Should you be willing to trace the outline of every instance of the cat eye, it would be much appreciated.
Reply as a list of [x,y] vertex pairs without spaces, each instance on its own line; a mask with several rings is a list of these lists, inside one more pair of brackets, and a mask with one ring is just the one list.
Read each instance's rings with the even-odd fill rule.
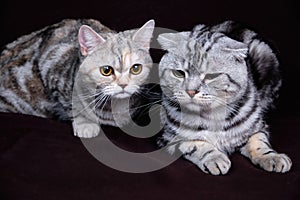
[[223,73],[212,73],[210,74],[206,74],[204,78],[204,79],[209,80],[215,79],[216,78],[222,74]]
[[185,76],[185,72],[181,70],[172,70],[173,75],[176,77],[180,78],[184,78]]
[[106,66],[101,66],[100,69],[101,74],[104,76],[109,76],[113,74],[114,72],[113,68],[111,66],[105,65]]
[[130,69],[130,73],[136,75],[140,73],[141,73],[142,69],[142,64],[134,64]]

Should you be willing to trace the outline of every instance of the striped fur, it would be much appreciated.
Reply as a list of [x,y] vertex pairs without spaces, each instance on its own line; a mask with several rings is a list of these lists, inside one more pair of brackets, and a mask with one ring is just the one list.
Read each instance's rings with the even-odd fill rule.
[[244,155],[250,158],[253,163],[268,171],[285,172],[289,171],[291,167],[291,161],[286,155],[276,153],[271,147],[268,140],[269,133],[264,118],[265,113],[272,105],[273,101],[277,96],[281,83],[278,59],[270,46],[253,31],[231,21],[227,21],[214,26],[198,25],[191,32],[171,33],[161,34],[158,39],[161,45],[168,53],[164,55],[159,65],[160,82],[163,93],[163,108],[161,116],[165,131],[159,141],[160,146],[175,142],[178,145],[169,147],[170,154],[178,148],[182,152],[184,157],[194,163],[205,172],[217,175],[227,173],[231,165],[228,155],[238,150]]
[[[116,33],[95,20],[91,19],[74,20],[68,19],[21,37],[15,41],[5,46],[0,57],[0,111],[26,114],[63,120],[73,120],[74,134],[83,137],[92,137],[97,135],[99,131],[99,124],[118,125],[126,123],[128,119],[123,122],[116,124],[112,115],[110,103],[113,100],[120,101],[122,112],[128,112],[123,109],[128,103],[130,96],[141,92],[142,84],[146,81],[152,65],[152,61],[149,52],[149,46],[154,26],[154,20],[150,21],[138,30],[132,30]],[[105,76],[99,72],[101,66],[110,66],[114,69],[111,75]],[[142,64],[142,71],[134,76],[130,71],[133,64]],[[130,103],[134,104],[138,103],[139,99],[138,95],[134,95]],[[73,83],[77,84],[75,88]]]

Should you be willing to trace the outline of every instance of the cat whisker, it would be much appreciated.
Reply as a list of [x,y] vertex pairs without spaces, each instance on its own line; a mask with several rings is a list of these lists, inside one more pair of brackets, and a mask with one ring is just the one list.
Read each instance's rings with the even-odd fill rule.
[[78,97],[75,97],[75,100],[79,101],[84,100],[93,99],[98,96],[103,95],[103,93],[101,90],[100,92],[96,92],[88,94],[82,95],[78,95]]
[[224,106],[232,113],[237,113],[240,111],[238,110],[234,107],[228,104],[228,102],[218,97],[213,96],[213,99],[220,104]]
[[137,91],[135,94],[147,99],[154,100],[160,99],[161,97],[160,93],[156,93],[147,91],[148,92],[142,91]]
[[110,99],[112,97],[109,95],[102,95],[104,96],[100,96],[102,97],[98,99],[97,100],[93,108],[93,109],[95,112],[97,108],[100,107],[101,107],[101,112],[102,112],[105,106]]
[[[77,113],[74,115],[78,115],[85,111],[89,108],[90,108],[91,105],[96,102],[98,97],[96,98],[89,103],[81,110]],[[89,113],[93,112],[92,111],[92,109],[88,110]]]
[[147,109],[154,105],[162,102],[162,100],[158,100],[150,103],[144,104],[143,105],[131,108],[131,109],[136,110],[142,108],[143,108]]

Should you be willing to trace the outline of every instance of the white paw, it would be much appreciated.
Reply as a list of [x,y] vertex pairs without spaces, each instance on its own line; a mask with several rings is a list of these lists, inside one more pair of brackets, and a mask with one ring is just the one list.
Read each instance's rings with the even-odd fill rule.
[[86,138],[90,138],[95,137],[99,134],[100,130],[100,126],[98,124],[92,123],[88,123],[76,124],[73,122],[74,135],[79,137]]
[[209,173],[213,175],[217,175],[226,174],[229,170],[231,166],[231,162],[227,156],[223,153],[216,150],[207,155],[201,161],[199,166],[205,173]]
[[254,160],[254,163],[259,165],[262,168],[267,171],[272,172],[279,172],[283,173],[288,172],[291,168],[292,164],[291,160],[287,155],[283,154],[279,154],[274,152],[266,155],[263,155],[259,157]]

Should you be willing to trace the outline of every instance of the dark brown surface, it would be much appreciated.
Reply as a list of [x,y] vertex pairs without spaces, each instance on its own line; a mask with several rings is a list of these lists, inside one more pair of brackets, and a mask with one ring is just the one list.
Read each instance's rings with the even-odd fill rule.
[[[239,199],[243,200],[252,199],[275,199],[296,200],[300,198],[300,178],[299,129],[300,118],[277,118],[272,121],[272,143],[275,149],[288,154],[294,162],[291,172],[283,174],[268,173],[252,165],[249,160],[236,153],[231,156],[232,167],[226,176],[214,176],[205,174],[194,165],[183,159],[179,159],[167,167],[158,171],[140,174],[125,173],[109,168],[98,161],[87,152],[80,140],[72,135],[71,124],[57,122],[52,120],[13,114],[0,114],[1,129],[0,140],[0,199],[91,199],[203,199]],[[105,131],[113,142],[125,148],[137,151],[154,148],[150,140],[137,140],[126,135],[116,128],[106,127]]]

